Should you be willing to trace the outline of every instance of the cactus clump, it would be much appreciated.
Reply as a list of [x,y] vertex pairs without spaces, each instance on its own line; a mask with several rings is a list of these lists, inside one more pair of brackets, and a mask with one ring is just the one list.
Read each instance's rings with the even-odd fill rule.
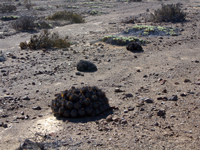
[[97,116],[103,113],[110,108],[108,101],[105,94],[102,90],[95,86],[92,87],[86,86],[85,87],[79,88],[72,87],[71,89],[67,90],[55,95],[56,97],[51,103],[51,107],[53,114],[57,117],[75,118],[80,117],[93,116]]

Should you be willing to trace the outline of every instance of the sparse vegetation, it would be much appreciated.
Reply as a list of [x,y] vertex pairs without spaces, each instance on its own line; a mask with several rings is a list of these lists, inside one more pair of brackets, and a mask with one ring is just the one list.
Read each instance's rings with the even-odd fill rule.
[[75,13],[71,11],[62,11],[54,13],[52,16],[47,17],[47,19],[52,20],[66,20],[71,22],[72,23],[84,23],[85,21],[85,19],[79,14]]
[[65,48],[70,46],[70,42],[68,41],[68,37],[62,38],[61,39],[58,33],[54,33],[50,34],[51,33],[47,30],[43,30],[40,35],[34,35],[30,38],[30,42],[29,43],[25,42],[21,42],[19,46],[22,48],[20,49],[25,49],[30,48],[32,50],[42,49],[57,48]]
[[17,9],[15,5],[7,4],[0,4],[0,12],[3,13],[16,11]]
[[132,42],[136,42],[142,44],[148,44],[149,42],[150,41],[146,41],[142,39],[139,39],[135,37],[120,37],[109,35],[111,36],[106,36],[102,38],[102,41],[108,43],[115,45],[123,45],[121,46],[126,45]]
[[36,26],[39,28],[43,29],[47,29],[52,28],[52,25],[44,21],[37,21],[39,22],[35,22]]
[[35,22],[35,18],[30,16],[23,16],[19,18],[19,19],[12,23],[12,26],[15,30],[20,31],[29,31],[34,29],[35,25],[34,20]]
[[6,21],[19,19],[20,17],[21,16],[16,16],[12,15],[10,16],[5,16],[1,17],[1,20]]
[[41,6],[37,7],[34,7],[35,10],[44,11],[47,9],[44,7],[39,7]]
[[175,4],[172,4],[162,5],[161,9],[157,9],[152,15],[151,13],[151,18],[150,20],[154,22],[181,22],[185,21],[186,13],[183,12],[180,7],[181,7],[181,4],[179,3]]
[[95,10],[92,10],[88,13],[91,15],[100,15],[101,13],[99,11]]
[[141,25],[137,25],[135,26],[131,27],[133,28],[128,29],[125,31],[124,32],[125,34],[138,35],[146,36],[150,35],[163,36],[167,35],[176,36],[180,34],[180,29],[176,28],[168,27],[155,26]]

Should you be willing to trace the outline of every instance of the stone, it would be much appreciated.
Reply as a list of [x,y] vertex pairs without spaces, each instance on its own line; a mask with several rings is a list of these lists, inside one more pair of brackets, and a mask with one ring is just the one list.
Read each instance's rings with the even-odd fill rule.
[[97,71],[97,69],[96,65],[89,61],[81,60],[77,63],[77,70],[79,71],[88,72],[92,72]]
[[21,98],[23,99],[21,100],[29,100],[31,99],[27,96],[25,96]]
[[119,88],[115,88],[114,92],[125,92]]
[[108,122],[111,122],[112,120],[112,115],[108,115],[106,118],[107,123]]
[[41,107],[40,106],[36,106],[36,107],[31,108],[34,110],[41,110]]
[[118,122],[120,120],[119,116],[115,115],[112,117],[112,119],[113,121]]
[[143,49],[141,45],[137,43],[133,42],[129,43],[126,47],[126,49],[133,52],[136,51],[143,51]]
[[165,114],[165,110],[160,110],[157,112],[157,116],[164,116]]
[[177,95],[171,95],[173,96],[167,99],[170,101],[177,101],[178,99]]
[[192,82],[188,79],[185,79],[184,82],[185,83],[189,83]]
[[195,83],[193,84],[200,85],[200,81],[195,81],[197,82],[193,82]]

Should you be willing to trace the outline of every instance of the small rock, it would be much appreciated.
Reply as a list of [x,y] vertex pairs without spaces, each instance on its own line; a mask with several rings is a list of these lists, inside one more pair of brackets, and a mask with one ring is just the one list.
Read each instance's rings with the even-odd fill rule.
[[119,116],[115,115],[112,117],[112,119],[113,121],[118,122],[120,120]]
[[169,99],[166,97],[158,97],[157,100],[162,100],[167,101]]
[[137,51],[143,51],[143,49],[141,45],[137,43],[133,42],[131,43],[129,43],[126,47],[126,49],[132,52]]
[[75,74],[79,76],[83,76],[85,75],[80,72],[76,72]]
[[24,112],[22,110],[21,115],[24,115]]
[[153,100],[149,98],[147,98],[143,100],[147,103],[153,103]]
[[128,113],[128,110],[124,110],[124,113]]
[[126,120],[122,120],[121,123],[123,124],[127,124],[127,121]]
[[189,83],[192,82],[188,79],[185,79],[184,81],[185,83]]
[[200,85],[200,81],[195,81],[197,82],[193,82],[195,83],[193,84]]
[[128,107],[128,111],[133,111],[134,109],[134,107],[130,106]]
[[178,82],[173,83],[176,85],[177,85],[181,84]]
[[177,101],[178,99],[177,95],[172,95],[173,96],[168,99],[170,101]]
[[181,92],[180,96],[184,97],[188,95],[186,93],[182,93]]
[[144,74],[143,78],[147,78],[149,76],[145,75]]
[[129,93],[124,95],[127,97],[133,97],[133,94]]
[[160,110],[157,112],[157,116],[164,116],[165,114],[165,110]]
[[167,90],[165,89],[161,92],[163,93],[167,93]]
[[114,92],[125,92],[119,88],[115,88]]
[[91,72],[97,71],[97,69],[96,65],[89,61],[81,60],[77,63],[77,69],[78,71]]
[[21,100],[29,100],[31,99],[27,96],[25,96],[21,98],[23,99]]
[[34,110],[41,110],[41,107],[40,106],[36,106],[36,107],[31,108]]
[[108,122],[111,122],[112,120],[112,115],[108,115],[106,118],[107,123]]

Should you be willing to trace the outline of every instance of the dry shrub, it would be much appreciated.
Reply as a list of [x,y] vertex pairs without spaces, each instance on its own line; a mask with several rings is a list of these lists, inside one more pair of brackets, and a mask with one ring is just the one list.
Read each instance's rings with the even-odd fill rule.
[[161,9],[159,9],[155,10],[154,14],[151,14],[151,18],[150,20],[154,22],[180,22],[185,21],[186,13],[183,12],[180,7],[182,5],[179,3],[175,4],[172,4],[162,5]]
[[59,34],[57,33],[49,34],[51,33],[47,30],[43,30],[41,34],[39,36],[37,35],[33,35],[31,38],[29,43],[25,42],[21,42],[19,46],[22,48],[20,49],[25,49],[29,48],[33,50],[42,49],[46,49],[55,47],[56,48],[65,48],[70,46],[70,42],[68,41],[68,37],[64,38],[60,38]]
[[85,21],[81,15],[73,12],[74,11],[67,11],[69,12],[65,11],[62,11],[54,13],[52,16],[47,17],[47,19],[54,20],[66,20],[71,22],[72,23],[84,23]]
[[17,9],[15,5],[7,4],[0,4],[0,12],[3,13],[16,11]]
[[34,20],[35,22],[35,18],[30,16],[23,16],[19,18],[19,19],[12,23],[12,26],[15,30],[20,31],[29,31],[34,29],[35,25]]

